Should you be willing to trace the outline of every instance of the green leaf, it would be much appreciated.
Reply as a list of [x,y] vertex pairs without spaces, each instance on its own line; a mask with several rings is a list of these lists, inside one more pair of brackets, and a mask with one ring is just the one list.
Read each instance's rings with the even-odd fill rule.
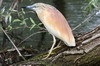
[[7,24],[8,20],[8,16],[9,15],[5,16],[5,21]]
[[5,8],[4,6],[1,10],[1,14],[3,14],[5,12]]
[[34,20],[30,17],[30,21],[34,24],[35,24]]
[[22,20],[18,19],[14,19],[13,22],[20,22]]
[[25,14],[25,12],[23,8],[22,9],[22,13]]
[[8,17],[9,19],[10,24],[12,20],[12,16],[10,14]]
[[35,26],[36,25],[34,21],[30,16],[30,20],[33,24],[30,29],[31,31]]
[[8,29],[11,30],[12,30],[12,26],[10,25],[8,25]]
[[34,25],[32,25],[30,29],[31,30],[36,26]]

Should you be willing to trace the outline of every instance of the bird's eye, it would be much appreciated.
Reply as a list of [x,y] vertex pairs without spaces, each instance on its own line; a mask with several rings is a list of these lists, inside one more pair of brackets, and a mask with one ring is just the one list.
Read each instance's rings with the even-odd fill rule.
[[34,6],[32,7],[37,8],[39,6]]

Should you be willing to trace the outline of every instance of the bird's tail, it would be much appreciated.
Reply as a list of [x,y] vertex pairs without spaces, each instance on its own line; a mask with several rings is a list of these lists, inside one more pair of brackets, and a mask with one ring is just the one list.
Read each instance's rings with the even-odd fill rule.
[[73,35],[74,34],[70,34],[65,41],[64,41],[66,45],[72,47],[76,46],[75,39]]

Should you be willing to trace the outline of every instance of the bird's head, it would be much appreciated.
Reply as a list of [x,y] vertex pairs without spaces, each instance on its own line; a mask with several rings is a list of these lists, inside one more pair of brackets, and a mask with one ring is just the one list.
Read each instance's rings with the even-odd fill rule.
[[35,4],[24,7],[23,8],[33,9],[31,10],[36,11],[42,11],[46,9],[46,8],[53,7],[47,4],[41,3],[35,3]]

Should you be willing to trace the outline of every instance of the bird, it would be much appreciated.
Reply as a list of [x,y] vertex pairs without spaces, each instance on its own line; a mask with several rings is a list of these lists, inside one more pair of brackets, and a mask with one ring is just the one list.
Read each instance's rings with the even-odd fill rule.
[[22,8],[27,8],[32,10],[35,11],[38,17],[45,27],[50,34],[52,35],[53,39],[53,43],[51,49],[50,49],[46,58],[48,58],[50,55],[56,43],[56,41],[55,37],[59,38],[61,40],[69,47],[75,47],[76,45],[74,36],[71,28],[69,24],[68,23],[68,22],[61,12],[56,8],[54,6],[44,3],[40,3],[42,2],[38,3],[34,3],[33,5],[29,5],[25,7]]

